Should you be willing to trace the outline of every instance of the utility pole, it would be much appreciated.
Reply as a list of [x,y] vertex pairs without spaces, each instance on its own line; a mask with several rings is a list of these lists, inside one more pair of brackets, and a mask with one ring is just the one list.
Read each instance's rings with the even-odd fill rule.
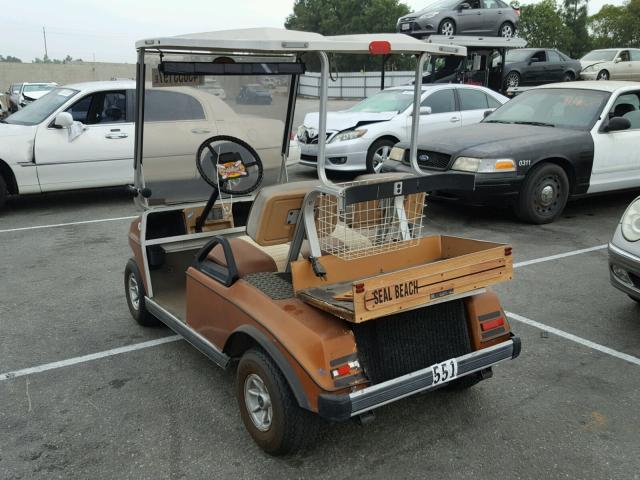
[[45,52],[45,58],[48,58],[47,44],[46,39],[46,33],[44,25],[42,29],[43,31],[44,44]]

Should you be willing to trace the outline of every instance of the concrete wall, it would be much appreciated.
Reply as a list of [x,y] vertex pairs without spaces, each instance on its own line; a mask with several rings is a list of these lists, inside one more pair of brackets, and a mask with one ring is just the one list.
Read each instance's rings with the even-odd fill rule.
[[1,62],[0,67],[0,91],[4,92],[8,90],[10,84],[22,82],[55,82],[61,85],[86,81],[107,80],[114,78],[135,78],[135,64],[105,63],[93,63],[89,62],[73,64],[47,64],[25,63],[15,63]]

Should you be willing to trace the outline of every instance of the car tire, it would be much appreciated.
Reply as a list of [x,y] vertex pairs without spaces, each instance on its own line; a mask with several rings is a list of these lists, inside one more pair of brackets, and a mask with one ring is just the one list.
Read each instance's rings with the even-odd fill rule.
[[519,73],[514,71],[511,71],[505,76],[504,85],[505,90],[509,88],[514,88],[519,86],[520,84],[521,78]]
[[438,28],[438,32],[440,35],[444,35],[449,36],[455,35],[456,31],[456,26],[455,22],[451,19],[448,18],[443,20],[440,24]]
[[320,425],[318,416],[301,408],[297,403],[285,378],[273,360],[261,349],[250,349],[242,357],[238,365],[236,379],[236,395],[243,423],[251,436],[261,449],[273,456],[292,454],[314,441]]
[[601,70],[598,74],[596,78],[596,80],[608,80],[610,79],[610,75],[608,71],[606,70]]
[[503,22],[498,30],[498,37],[507,38],[511,38],[515,36],[515,34],[516,30],[514,26],[511,22]]
[[125,294],[130,313],[136,322],[140,325],[146,327],[152,327],[161,325],[161,322],[146,309],[145,302],[145,292],[143,280],[137,265],[134,259],[130,259],[127,263],[125,268],[124,277]]
[[397,143],[391,139],[385,138],[378,140],[371,145],[368,150],[366,160],[366,169],[367,173],[380,173],[384,161],[389,154],[392,147]]
[[535,168],[528,173],[522,186],[519,194],[515,210],[518,217],[523,221],[534,224],[544,224],[553,222],[563,211],[566,205],[569,193],[569,181],[566,173],[562,167],[551,163],[545,163]]
[[565,73],[563,77],[563,81],[566,82],[574,81],[575,80],[575,76],[574,73],[569,71],[570,72],[565,72]]
[[8,190],[6,182],[3,176],[1,174],[0,177],[0,210],[3,209],[6,203],[8,196]]

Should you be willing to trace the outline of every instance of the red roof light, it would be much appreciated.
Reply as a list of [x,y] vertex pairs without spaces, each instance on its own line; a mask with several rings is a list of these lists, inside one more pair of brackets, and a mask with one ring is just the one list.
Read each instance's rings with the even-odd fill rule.
[[391,46],[390,42],[386,41],[372,41],[369,45],[369,50],[372,55],[387,55],[391,53]]

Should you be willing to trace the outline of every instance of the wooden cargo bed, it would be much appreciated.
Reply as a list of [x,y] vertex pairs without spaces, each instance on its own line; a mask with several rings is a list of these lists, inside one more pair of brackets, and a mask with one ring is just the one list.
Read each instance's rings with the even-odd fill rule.
[[512,278],[512,265],[511,246],[507,245],[448,236],[432,236],[422,238],[418,244],[410,248],[350,261],[346,261],[333,256],[322,256],[319,260],[327,272],[325,280],[315,276],[308,261],[302,260],[292,263],[292,273],[294,290],[301,299],[314,306],[352,322],[358,323],[398,312],[422,307],[486,287]]

